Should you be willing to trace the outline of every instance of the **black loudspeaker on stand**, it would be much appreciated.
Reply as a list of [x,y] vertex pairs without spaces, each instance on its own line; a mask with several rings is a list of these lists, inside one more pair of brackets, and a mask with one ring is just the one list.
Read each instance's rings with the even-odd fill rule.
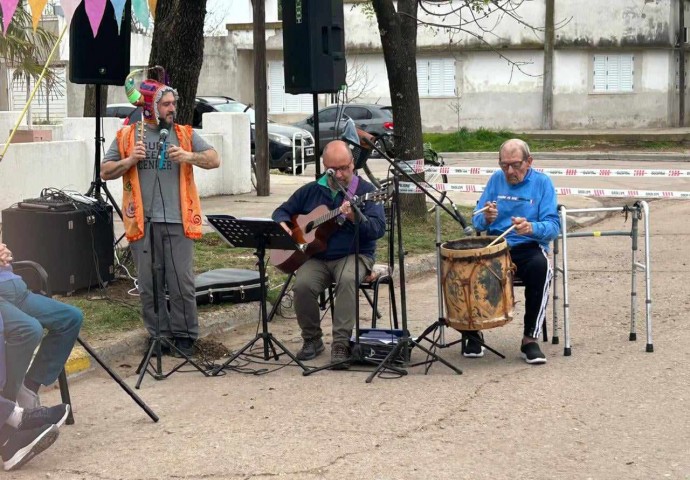
[[123,85],[126,78],[130,71],[131,13],[131,0],[127,0],[125,4],[119,31],[115,16],[114,8],[111,2],[107,2],[102,22],[95,38],[86,11],[85,2],[81,2],[74,13],[70,28],[70,51],[69,74],[70,82],[78,84],[111,85]]
[[101,189],[103,191],[121,219],[123,214],[100,176],[101,150],[102,135],[101,130],[101,85],[123,85],[130,70],[131,20],[131,0],[126,0],[119,29],[115,16],[114,8],[111,2],[106,2],[104,16],[96,36],[94,36],[86,11],[85,2],[81,2],[75,11],[70,27],[70,50],[69,77],[71,82],[77,84],[92,84],[96,86],[94,178],[86,195],[101,201]]
[[343,0],[282,0],[283,46],[284,58],[285,92],[292,94],[315,93],[335,93],[346,83],[346,71]]

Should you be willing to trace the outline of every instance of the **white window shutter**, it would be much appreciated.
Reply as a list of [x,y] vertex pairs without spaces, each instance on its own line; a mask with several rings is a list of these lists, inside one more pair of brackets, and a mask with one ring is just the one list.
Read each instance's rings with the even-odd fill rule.
[[282,62],[268,62],[268,88],[269,92],[268,99],[268,113],[283,113],[285,110],[284,99],[285,95],[284,90],[284,79],[283,66]]
[[443,61],[442,82],[443,86],[442,91],[443,96],[456,96],[455,73],[455,59],[444,59]]
[[428,60],[424,59],[417,59],[417,73],[418,89],[418,93],[420,97],[425,97],[429,95],[429,67]]
[[596,92],[601,92],[606,91],[606,55],[594,55],[593,62],[593,90]]
[[624,92],[632,92],[634,84],[634,55],[620,55],[619,84],[619,91]]
[[428,90],[429,96],[436,97],[441,96],[443,91],[442,74],[442,60],[438,59],[429,60],[429,85]]

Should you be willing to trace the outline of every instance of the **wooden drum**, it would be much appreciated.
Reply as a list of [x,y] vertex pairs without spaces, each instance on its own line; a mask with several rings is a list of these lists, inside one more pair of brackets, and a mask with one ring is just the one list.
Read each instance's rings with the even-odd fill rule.
[[513,319],[514,303],[513,283],[514,271],[507,243],[504,238],[491,247],[486,247],[497,237],[469,237],[441,244],[441,274],[448,324],[457,330],[468,330],[473,331],[493,328],[504,325]]

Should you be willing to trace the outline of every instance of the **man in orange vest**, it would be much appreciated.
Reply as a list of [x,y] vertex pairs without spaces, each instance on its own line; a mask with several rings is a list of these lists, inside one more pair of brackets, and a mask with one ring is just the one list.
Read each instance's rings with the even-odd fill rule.
[[[220,165],[218,153],[188,125],[179,125],[174,122],[178,95],[173,88],[153,80],[145,80],[138,89],[141,93],[138,103],[143,109],[143,122],[121,128],[104,159],[100,170],[103,181],[123,177],[123,220],[126,236],[131,246],[137,266],[139,291],[145,325],[151,336],[155,335],[157,321],[160,321],[160,334],[171,341],[186,356],[192,355],[194,342],[198,336],[198,327],[193,268],[193,240],[202,237],[202,217],[199,198],[193,176],[193,166],[212,170]],[[150,244],[151,231],[154,239],[155,262],[160,266],[157,272],[159,315],[155,319]],[[169,296],[170,309],[166,300],[166,290]]]

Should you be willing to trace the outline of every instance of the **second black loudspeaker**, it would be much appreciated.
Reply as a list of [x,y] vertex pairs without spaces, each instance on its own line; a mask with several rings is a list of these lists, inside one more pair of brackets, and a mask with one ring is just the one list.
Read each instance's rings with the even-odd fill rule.
[[111,2],[106,2],[104,14],[102,21],[95,38],[86,11],[85,2],[81,2],[74,13],[70,27],[70,43],[69,78],[72,83],[80,84],[123,85],[126,78],[130,71],[131,13],[131,0],[127,0],[125,4],[119,31],[115,16],[114,8]]
[[282,0],[283,44],[284,57],[285,91],[292,94],[313,93],[335,93],[346,83],[346,71],[343,0]]

